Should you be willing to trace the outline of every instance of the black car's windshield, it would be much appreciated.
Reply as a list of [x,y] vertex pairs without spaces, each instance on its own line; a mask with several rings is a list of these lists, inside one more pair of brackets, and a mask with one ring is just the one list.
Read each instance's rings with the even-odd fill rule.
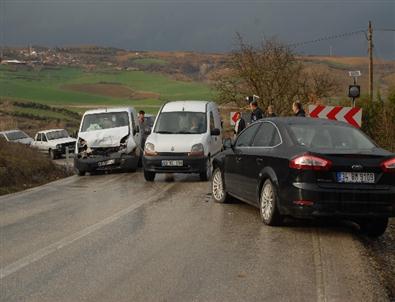
[[64,138],[68,138],[69,136],[68,132],[65,130],[59,130],[55,131],[47,132],[46,135],[48,140],[51,140]]
[[376,147],[360,130],[350,127],[337,124],[331,124],[326,124],[317,125],[305,124],[291,124],[290,128],[296,140],[296,143],[310,148],[347,150],[354,149],[371,149]]
[[186,112],[182,111],[180,112],[162,112],[159,116],[155,126],[154,133],[170,134],[198,134],[205,133],[207,130],[206,114],[202,112]]
[[91,114],[85,115],[82,126],[81,132],[87,132],[105,129],[115,128],[127,126],[129,125],[129,120],[127,112],[105,112],[107,113]]
[[28,138],[28,137],[24,132],[20,131],[15,131],[7,133],[6,134],[6,135],[9,141],[17,140],[22,139]]

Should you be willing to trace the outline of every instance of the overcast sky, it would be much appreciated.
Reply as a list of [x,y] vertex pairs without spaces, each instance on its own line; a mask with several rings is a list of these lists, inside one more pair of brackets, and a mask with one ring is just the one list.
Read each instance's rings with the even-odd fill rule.
[[[135,50],[181,50],[215,52],[230,51],[234,46],[235,32],[239,32],[245,36],[247,40],[254,42],[274,36],[286,43],[303,42],[327,36],[367,29],[368,20],[372,20],[375,29],[395,29],[395,1],[353,1],[349,0],[327,1],[302,1],[296,0],[292,1],[192,0],[158,0],[154,1],[108,0],[0,0],[0,40],[2,45],[23,46],[30,43],[47,46],[55,46],[89,44],[104,46],[111,46]],[[330,45],[335,55],[365,56],[367,45],[365,35],[362,33],[342,38],[304,45],[296,49],[299,53],[310,54],[329,54]],[[374,33],[375,55],[381,58],[395,59],[395,31],[378,31]]]

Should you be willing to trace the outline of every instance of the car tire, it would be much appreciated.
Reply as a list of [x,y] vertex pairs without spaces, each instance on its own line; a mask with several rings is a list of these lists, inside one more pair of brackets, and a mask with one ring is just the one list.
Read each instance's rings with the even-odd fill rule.
[[154,181],[156,174],[155,172],[148,171],[144,170],[144,176],[145,180],[150,182]]
[[87,173],[85,171],[77,169],[76,167],[75,169],[75,173],[79,176],[83,176]]
[[267,225],[274,226],[281,225],[283,220],[283,219],[279,212],[278,207],[278,197],[276,188],[270,179],[267,179],[264,183],[261,189],[260,196],[259,205],[261,218],[263,223]]
[[213,173],[212,178],[212,195],[215,202],[220,203],[227,203],[229,200],[229,196],[225,190],[223,173],[222,172],[220,168],[216,168]]
[[200,172],[199,176],[201,181],[208,181],[210,179],[211,175],[211,168],[212,170],[211,162],[210,158],[206,158],[208,159],[206,160],[204,170]]
[[389,221],[388,217],[379,217],[377,218],[365,219],[358,222],[358,223],[360,227],[360,231],[361,233],[370,237],[378,237],[384,234],[388,225],[388,221]]
[[49,149],[48,153],[49,151],[49,157],[53,160],[54,160],[58,157],[57,156],[53,150],[51,149]]

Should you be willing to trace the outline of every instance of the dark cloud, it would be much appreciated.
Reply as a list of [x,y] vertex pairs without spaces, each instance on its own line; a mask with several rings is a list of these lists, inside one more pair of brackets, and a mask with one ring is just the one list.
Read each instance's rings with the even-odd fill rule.
[[[375,28],[395,28],[395,1],[276,1],[186,0],[182,1],[84,0],[0,0],[0,32],[2,44],[11,45],[25,45],[29,43],[53,46],[64,45],[93,44],[143,50],[189,50],[215,52],[220,51],[229,51],[233,46],[235,31],[240,32],[250,41],[255,42],[268,37],[275,36],[287,43],[306,41],[325,36],[366,29],[368,20],[372,20]],[[366,40],[363,33],[345,38],[320,42],[299,47],[298,51],[309,54],[328,54],[330,45],[336,55],[366,55]],[[375,35],[376,54],[381,57],[395,59],[395,32],[383,32],[377,31]]]

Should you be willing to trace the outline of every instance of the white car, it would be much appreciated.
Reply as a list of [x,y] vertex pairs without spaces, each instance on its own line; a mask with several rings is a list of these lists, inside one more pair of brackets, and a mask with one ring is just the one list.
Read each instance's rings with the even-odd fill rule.
[[16,129],[15,130],[11,130],[0,132],[0,138],[2,138],[9,142],[20,143],[24,144],[29,145],[33,142],[33,139],[24,132],[20,130]]
[[35,136],[34,140],[31,145],[31,146],[36,148],[43,152],[47,153],[51,158],[51,159],[55,159],[61,156],[66,153],[66,148],[67,146],[70,153],[74,153],[75,143],[76,145],[76,139],[71,137],[65,129],[52,129],[38,132]]
[[214,102],[204,101],[176,101],[167,103],[163,105],[156,119],[151,133],[146,140],[143,159],[144,174],[146,181],[153,181],[156,173],[198,173],[201,180],[206,180],[210,178],[212,170],[212,158],[221,151],[223,147],[222,140],[222,126],[221,119],[218,107]]
[[85,113],[82,119],[78,135],[78,140],[76,145],[74,161],[74,167],[77,174],[81,176],[88,172],[100,171],[118,169],[130,171],[136,171],[140,154],[140,137],[139,128],[137,125],[136,112],[134,108],[110,108],[108,109],[102,109],[90,110]]

